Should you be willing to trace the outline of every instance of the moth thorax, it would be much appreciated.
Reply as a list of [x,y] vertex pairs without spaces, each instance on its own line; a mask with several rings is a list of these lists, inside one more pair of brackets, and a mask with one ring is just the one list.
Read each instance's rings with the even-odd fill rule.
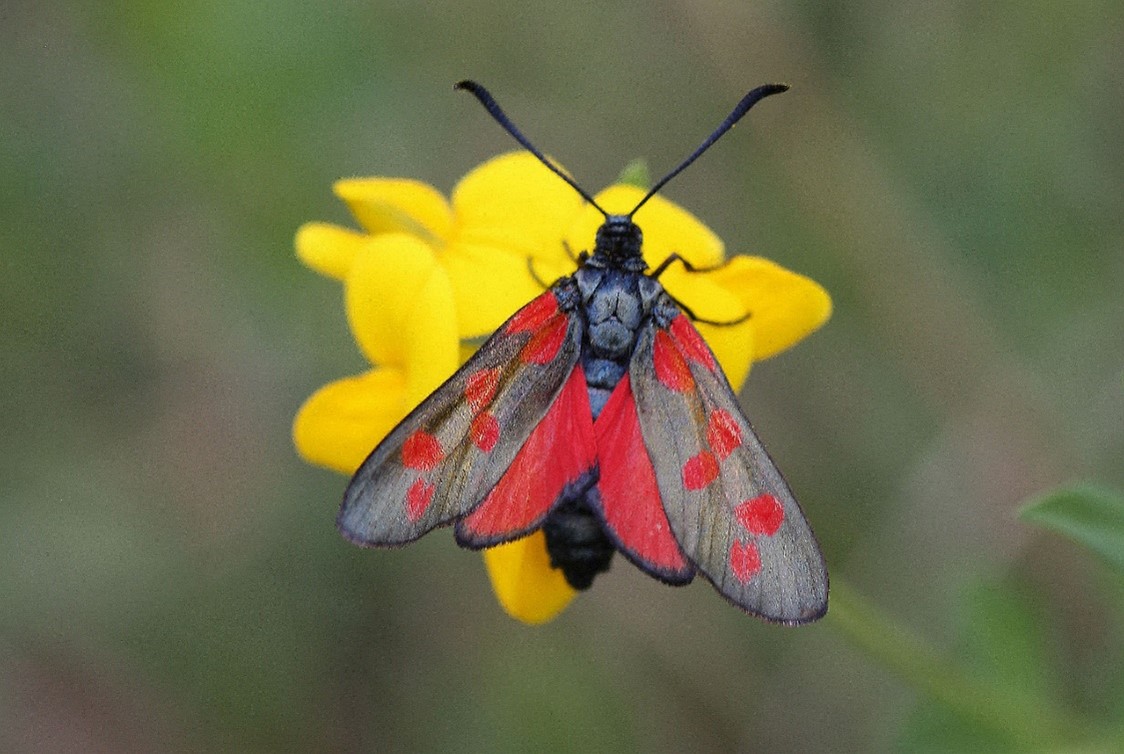
[[642,235],[641,229],[627,216],[621,215],[608,215],[605,222],[597,230],[594,254],[600,254],[616,265],[643,270],[645,266],[641,257]]

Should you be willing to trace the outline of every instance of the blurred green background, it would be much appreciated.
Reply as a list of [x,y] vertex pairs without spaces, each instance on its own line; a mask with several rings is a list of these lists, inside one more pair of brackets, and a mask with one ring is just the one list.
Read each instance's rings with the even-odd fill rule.
[[595,192],[638,156],[658,175],[691,151],[749,87],[772,80],[791,83],[664,192],[709,223],[733,251],[760,254],[821,281],[835,297],[834,319],[796,349],[755,367],[742,399],[813,521],[832,571],[944,653],[962,650],[964,619],[982,594],[1004,594],[1036,626],[1043,695],[1091,716],[1114,714],[1123,696],[1120,583],[1077,546],[1015,520],[1025,497],[1073,478],[1124,487],[1124,6],[1120,2],[860,3],[620,2],[314,3],[9,2],[0,13],[0,469],[0,748],[7,750],[391,750],[852,751],[926,747],[920,694],[845,640],[829,621],[795,630],[761,624],[731,608],[703,583],[677,591],[648,579],[622,561],[554,623],[533,630],[507,619],[492,599],[479,555],[459,550],[443,530],[402,551],[368,552],[346,545],[332,526],[345,478],[301,463],[288,439],[293,412],[317,386],[364,368],[345,326],[339,286],[299,266],[291,245],[297,226],[314,219],[353,224],[329,187],[346,175],[414,176],[447,191],[470,167],[514,145],[472,100],[449,87],[469,75],[487,84],[530,137]]

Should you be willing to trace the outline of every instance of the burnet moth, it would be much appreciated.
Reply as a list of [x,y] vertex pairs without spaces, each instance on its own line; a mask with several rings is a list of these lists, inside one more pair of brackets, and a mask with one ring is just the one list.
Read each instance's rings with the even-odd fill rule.
[[450,379],[420,404],[369,455],[348,485],[337,521],[342,536],[363,547],[408,544],[437,526],[453,524],[458,544],[477,550],[543,530],[551,562],[575,589],[587,589],[617,551],[649,575],[671,585],[684,585],[700,571],[724,597],[745,611],[775,623],[798,624],[816,620],[827,611],[828,578],[819,546],[789,487],[742,412],[729,382],[691,320],[699,321],[667,293],[657,278],[672,263],[689,263],[674,254],[650,273],[641,255],[642,232],[632,218],[652,196],[709,148],[762,98],[788,90],[785,85],[764,85],[750,91],[710,136],[625,215],[610,214],[525,138],[485,88],[469,80],[454,86],[475,96],[500,126],[604,215],[592,252],[579,254],[577,271],[557,281],[506,321]]

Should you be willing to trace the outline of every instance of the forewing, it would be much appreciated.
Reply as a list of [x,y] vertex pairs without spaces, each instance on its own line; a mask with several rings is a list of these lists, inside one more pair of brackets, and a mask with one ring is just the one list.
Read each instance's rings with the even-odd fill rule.
[[743,609],[771,621],[795,624],[815,620],[826,612],[828,583],[823,557],[812,532],[787,483],[743,415],[733,391],[708,347],[690,321],[681,313],[665,328],[650,323],[640,332],[629,370],[643,439],[652,460],[662,501],[675,538],[686,555],[723,595]]
[[363,546],[403,544],[470,512],[495,487],[562,390],[577,363],[582,336],[581,319],[559,306],[559,299],[569,294],[562,281],[517,312],[449,379],[404,419],[363,462],[347,489],[336,523],[343,536]]

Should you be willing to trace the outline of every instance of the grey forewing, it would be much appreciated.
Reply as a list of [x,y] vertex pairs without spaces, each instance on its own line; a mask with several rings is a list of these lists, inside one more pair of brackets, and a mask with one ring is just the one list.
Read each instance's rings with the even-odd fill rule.
[[[654,465],[663,504],[676,539],[687,555],[726,598],[747,611],[771,621],[795,624],[817,619],[827,608],[827,574],[818,544],[792,492],[745,417],[723,372],[687,360],[697,388],[673,396],[658,380],[642,378],[652,366],[654,337],[662,322],[679,314],[678,308],[668,299],[657,304],[647,325],[641,329],[632,362],[632,385],[645,444],[653,458],[663,461]],[[775,497],[784,510],[783,523],[774,535],[752,538],[761,556],[761,571],[745,583],[731,575],[729,550],[735,541],[752,539],[735,518],[734,507],[765,492]],[[690,457],[707,447],[707,416],[717,408],[729,413],[740,429],[743,441],[721,464],[718,478],[701,490],[685,490],[681,469]]]
[[[466,514],[481,502],[511,464],[519,449],[550,407],[577,362],[584,332],[583,319],[576,315],[577,295],[571,278],[564,278],[551,287],[568,319],[566,336],[555,359],[544,365],[522,363],[517,356],[530,338],[530,332],[508,334],[506,322],[455,374],[403,420],[363,462],[346,491],[336,525],[347,538],[360,545],[393,545],[413,541],[431,529]],[[446,459],[427,477],[436,485],[432,500],[420,518],[411,521],[401,503],[420,474],[403,466],[400,453],[407,438],[420,429],[438,437]],[[484,463],[468,435],[474,413],[463,399],[468,378],[482,369],[504,369],[498,391],[487,406],[503,429],[502,438]]]

